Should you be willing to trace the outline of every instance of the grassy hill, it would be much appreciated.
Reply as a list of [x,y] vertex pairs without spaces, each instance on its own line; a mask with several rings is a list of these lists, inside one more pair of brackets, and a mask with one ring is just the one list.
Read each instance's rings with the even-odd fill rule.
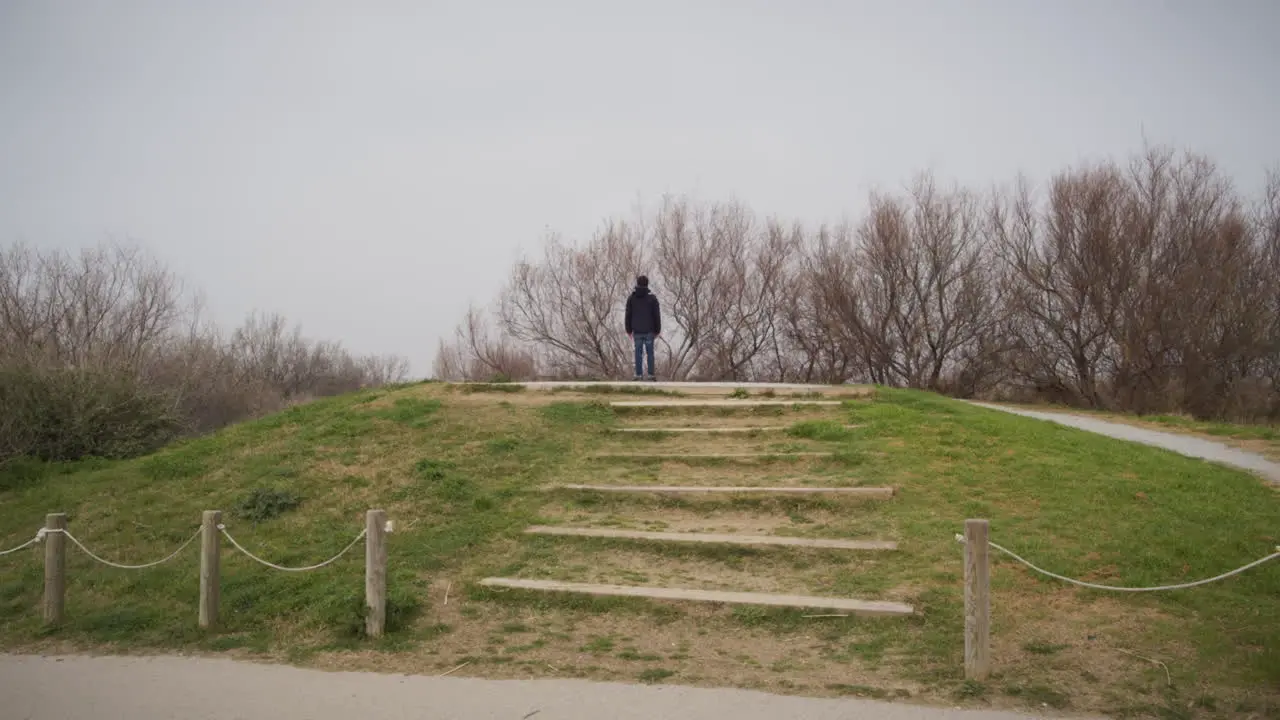
[[[962,550],[954,538],[967,517],[990,518],[993,541],[1059,573],[1109,584],[1139,586],[1185,581],[1216,574],[1268,554],[1280,541],[1280,498],[1252,476],[1195,460],[915,392],[879,390],[834,408],[685,411],[614,411],[597,392],[513,392],[511,387],[422,384],[323,400],[130,461],[11,465],[0,474],[0,550],[25,542],[51,511],[69,512],[71,532],[106,559],[135,564],[163,557],[192,535],[204,509],[222,509],[228,530],[250,550],[280,565],[304,565],[331,557],[360,532],[366,508],[384,507],[397,524],[390,538],[390,634],[377,642],[362,639],[363,554],[358,548],[330,567],[307,573],[281,573],[224,550],[221,629],[207,635],[196,628],[198,553],[192,547],[170,563],[144,572],[107,569],[69,547],[66,624],[50,631],[39,626],[42,567],[38,548],[0,558],[0,644],[11,650],[90,648],[219,652],[338,668],[438,673],[503,677],[569,677],[726,685],[811,694],[842,694],[1176,717],[1280,716],[1280,562],[1192,591],[1120,595],[1071,588],[998,557],[993,568],[994,679],[981,685],[962,681]],[[490,575],[905,600],[918,608],[911,619],[811,617],[805,612],[599,599],[478,588],[473,581]],[[621,541],[523,536],[527,525],[560,524],[641,529],[694,530],[896,540],[900,550],[866,556],[825,550],[663,546]],[[899,493],[891,500],[711,496],[688,499],[544,490],[552,482],[676,482],[894,485]],[[790,426],[790,432],[699,436],[608,432],[612,426],[678,422]],[[700,460],[601,458],[600,453],[672,454],[692,452],[834,452],[831,458]]]

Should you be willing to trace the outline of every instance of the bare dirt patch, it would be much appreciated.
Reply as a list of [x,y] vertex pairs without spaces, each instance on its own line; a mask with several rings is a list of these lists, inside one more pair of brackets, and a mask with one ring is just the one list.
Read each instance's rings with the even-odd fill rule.
[[[751,534],[774,534],[779,530],[794,532],[803,529],[784,514],[736,511],[695,513],[685,510],[658,509],[627,511],[623,514],[612,512],[587,512],[570,510],[566,513],[548,514],[560,523],[577,527],[595,527],[652,531]],[[827,520],[832,516],[828,512],[819,511],[808,515],[816,521]]]
[[676,501],[640,497],[632,499],[615,499],[589,504],[569,500],[544,506],[541,515],[548,523],[584,527],[599,527],[648,531],[780,535],[799,537],[894,540],[891,524],[876,513],[874,503],[863,501],[846,502],[842,499],[742,498],[695,498]]
[[386,671],[509,679],[560,677],[629,682],[657,681],[708,687],[746,687],[781,693],[821,696],[869,694],[875,697],[929,699],[918,684],[896,677],[889,663],[867,660],[849,647],[875,644],[874,635],[859,631],[857,623],[840,626],[841,620],[811,619],[797,632],[782,637],[766,629],[742,626],[730,608],[681,605],[657,614],[624,611],[600,614],[556,607],[471,601],[453,583],[449,605],[442,603],[448,580],[439,578],[431,587],[431,613],[420,621],[420,631],[432,636],[422,652],[392,655],[373,651],[316,654],[309,664],[323,669]]
[[[1165,672],[1171,665],[1175,671],[1191,657],[1189,648],[1165,643],[1158,649],[1144,647],[1139,639],[1153,625],[1175,623],[1175,618],[1153,606],[1135,608],[1133,604],[1108,597],[1088,597],[1086,593],[1069,590],[1049,593],[1039,592],[1033,580],[1022,579],[1016,582],[1030,592],[998,592],[992,652],[1000,661],[1001,672],[998,686],[1007,693],[1036,688],[1046,689],[1072,706],[1125,708],[1148,702],[1159,705],[1176,679]],[[1116,687],[1128,688],[1127,693],[1118,693]]]

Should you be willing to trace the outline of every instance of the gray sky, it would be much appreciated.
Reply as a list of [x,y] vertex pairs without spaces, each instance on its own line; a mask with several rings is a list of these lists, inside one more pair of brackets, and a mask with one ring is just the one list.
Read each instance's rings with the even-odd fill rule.
[[535,250],[548,227],[582,239],[604,218],[669,193],[745,201],[758,211],[818,223],[858,212],[870,189],[898,187],[918,171],[931,168],[943,179],[985,186],[1024,171],[1038,181],[1064,166],[1129,153],[1147,139],[1209,153],[1245,188],[1257,187],[1265,168],[1280,160],[1280,3],[1273,0],[1159,0],[608,1],[485,2],[264,0],[0,0],[0,241],[75,248],[114,236],[145,244],[206,294],[216,318],[230,326],[253,308],[283,312],[313,336],[341,339],[355,351],[405,353],[419,375],[428,374],[437,339],[450,331],[470,302],[490,302],[521,249]]

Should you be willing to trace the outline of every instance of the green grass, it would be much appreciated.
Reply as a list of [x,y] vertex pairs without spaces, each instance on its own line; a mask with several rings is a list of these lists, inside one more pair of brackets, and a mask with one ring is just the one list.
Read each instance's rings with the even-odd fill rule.
[[1207,435],[1250,444],[1273,458],[1280,459],[1280,425],[1264,423],[1234,423],[1199,420],[1184,415],[1158,414],[1137,415],[1098,410],[1085,409],[1056,405],[1045,405],[1049,409],[1092,416],[1122,422],[1135,422],[1155,425],[1168,430]]
[[665,668],[651,668],[645,670],[639,674],[638,678],[641,683],[651,684],[660,682],[676,675],[676,672]]
[[793,437],[824,441],[837,442],[845,441],[851,438],[853,434],[853,430],[838,422],[829,420],[820,420],[816,421],[806,421],[795,424],[788,428],[788,434]]
[[[196,529],[202,509],[223,509],[229,532],[254,553],[282,565],[308,565],[336,554],[362,529],[364,509],[384,506],[402,529],[389,536],[389,625],[406,635],[421,612],[429,574],[458,566],[471,550],[518,531],[531,511],[523,488],[546,472],[564,449],[551,428],[531,418],[486,441],[487,452],[475,455],[461,447],[479,432],[490,436],[486,414],[472,418],[412,389],[375,406],[367,394],[324,400],[126,462],[85,462],[80,468],[27,461],[4,469],[8,491],[0,493],[0,548],[16,545],[9,540],[34,533],[48,511],[68,512],[71,530],[96,552],[117,562],[138,563],[164,557]],[[134,647],[221,648],[231,644],[278,650],[300,634],[318,647],[359,634],[363,623],[363,553],[357,548],[329,568],[308,573],[281,573],[264,568],[231,551],[224,552],[222,578],[222,628],[214,635],[195,630],[197,553],[193,547],[169,564],[139,572],[101,567],[72,547],[68,555],[67,623],[54,633],[73,643],[111,643]],[[0,642],[18,647],[46,636],[39,623],[39,549],[0,559]]]
[[1249,441],[1260,444],[1264,452],[1274,457],[1280,457],[1280,425],[1256,424],[1240,424],[1220,422],[1200,421],[1182,416],[1166,415],[1139,416],[1140,420],[1177,430],[1184,430],[1237,441]]
[[430,421],[434,415],[442,406],[441,400],[433,399],[425,399],[413,397],[395,398],[392,407],[376,412],[376,416],[419,428],[430,426]]
[[1026,643],[1022,646],[1023,650],[1029,653],[1040,655],[1053,655],[1071,647],[1067,644],[1056,644],[1036,641]]
[[[74,534],[110,560],[137,563],[161,558],[191,536],[204,509],[222,509],[229,531],[252,551],[276,563],[301,566],[331,557],[360,531],[367,508],[383,507],[397,523],[389,538],[390,634],[377,643],[362,638],[363,554],[357,548],[329,568],[309,573],[279,573],[224,549],[221,628],[209,634],[196,629],[198,558],[194,546],[169,564],[145,571],[111,570],[69,549],[66,624],[43,630],[39,618],[42,571],[39,548],[0,558],[0,647],[32,650],[53,641],[70,646],[255,653],[296,662],[357,649],[406,656],[406,668],[432,657],[446,671],[495,636],[546,665],[600,679],[743,684],[805,681],[795,667],[872,673],[892,680],[813,687],[831,694],[875,694],[909,683],[922,698],[978,700],[981,695],[1088,712],[1117,707],[1199,707],[1278,706],[1280,693],[1280,563],[1217,584],[1180,592],[1120,596],[1069,588],[995,555],[992,592],[998,676],[988,687],[963,683],[962,562],[955,535],[970,516],[990,519],[992,540],[1055,572],[1117,585],[1159,585],[1214,575],[1263,556],[1280,541],[1280,498],[1249,475],[1192,459],[914,392],[885,390],[822,414],[753,413],[768,425],[792,414],[791,438],[839,453],[833,461],[692,464],[660,470],[650,464],[592,462],[587,455],[652,447],[653,441],[605,432],[623,418],[591,393],[499,398],[436,384],[324,399],[133,460],[48,464],[26,460],[0,468],[0,550],[30,539],[48,512],[67,511]],[[919,610],[908,619],[807,618],[805,612],[754,608],[704,608],[623,598],[592,598],[479,588],[471,581],[484,575],[560,578],[594,574],[620,584],[712,582],[728,589],[765,577],[810,594],[901,598]],[[632,514],[722,522],[732,516],[792,519],[782,533],[893,539],[901,546],[892,557],[810,551],[715,548],[525,537],[521,529],[550,515],[558,522],[577,514],[626,518]],[[747,473],[899,488],[893,500],[869,502],[828,498],[670,498],[542,493],[548,482],[600,482],[603,473],[674,481],[676,472],[713,475],[731,482]],[[709,663],[717,648],[736,658],[747,641],[762,667]],[[1118,653],[1115,647],[1167,663],[1174,689],[1158,666]],[[552,622],[572,640],[539,642]],[[804,656],[778,664],[784,648],[806,648]],[[452,587],[449,608],[440,606],[445,581]],[[673,667],[643,668],[663,656]]]
[[610,637],[596,637],[582,647],[582,652],[593,653],[607,653],[614,649],[615,643],[614,639]]

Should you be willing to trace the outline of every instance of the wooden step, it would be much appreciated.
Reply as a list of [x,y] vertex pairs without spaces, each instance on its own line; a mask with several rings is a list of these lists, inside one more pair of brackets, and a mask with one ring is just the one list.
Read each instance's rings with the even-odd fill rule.
[[830,452],[791,452],[761,453],[695,453],[665,454],[654,452],[652,453],[606,453],[589,455],[590,459],[640,459],[660,461],[678,461],[686,459],[745,459],[815,457],[834,457],[836,453]]
[[684,486],[561,484],[548,488],[554,490],[572,490],[629,493],[748,493],[811,494],[845,494],[885,499],[892,498],[896,490],[892,487],[823,487],[801,486]]
[[[613,428],[611,432],[630,433],[740,433],[763,432],[775,432],[788,430],[792,426],[746,426],[744,427],[652,427],[630,428]],[[854,429],[862,427],[861,425],[844,425],[842,429]]]
[[652,599],[770,606],[779,607],[844,611],[858,616],[875,617],[912,615],[914,610],[911,605],[886,601],[871,601],[843,598],[831,598],[746,592],[735,592],[672,588],[629,586],[491,577],[479,581],[480,586],[538,591],[577,593],[598,596],[635,597]]
[[739,389],[745,389],[754,392],[819,392],[823,391],[838,392],[866,392],[870,389],[866,385],[843,384],[830,385],[794,383],[767,383],[713,381],[703,382],[681,381],[647,381],[631,380],[583,381],[563,380],[561,381],[534,381],[509,383],[535,390],[568,389],[602,387],[692,390],[702,390],[709,389],[733,391]]
[[793,399],[791,400],[649,400],[639,401],[614,401],[610,403],[610,407],[623,408],[716,408],[737,407],[741,408],[754,407],[811,405],[820,406],[840,406],[842,401]]
[[534,526],[526,529],[526,534],[574,537],[624,539],[665,542],[675,542],[746,546],[774,546],[853,550],[897,550],[897,542],[885,541],[868,541],[761,535],[743,535],[711,533],[659,532],[624,530],[608,528],[589,528],[550,526]]
[[762,432],[774,432],[786,430],[790,426],[761,426],[757,427],[706,428],[614,428],[612,432],[627,433],[739,433]]

